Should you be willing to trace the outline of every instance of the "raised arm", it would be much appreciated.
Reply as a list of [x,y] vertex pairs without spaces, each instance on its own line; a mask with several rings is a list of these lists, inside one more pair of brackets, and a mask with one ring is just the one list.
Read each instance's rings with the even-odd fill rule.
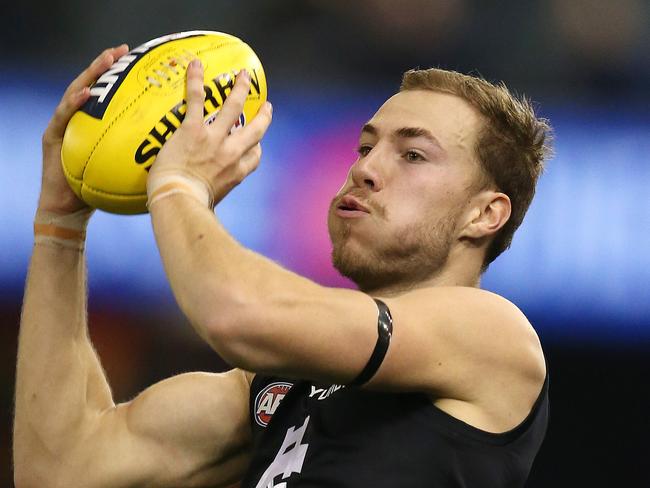
[[244,372],[236,370],[223,374],[188,374],[172,378],[151,387],[128,403],[115,405],[101,365],[88,336],[86,312],[86,274],[83,248],[85,225],[92,212],[69,189],[62,173],[60,159],[61,140],[67,121],[88,96],[88,85],[126,51],[126,45],[106,51],[70,85],[43,137],[43,180],[35,228],[37,234],[27,281],[20,327],[16,386],[14,436],[14,463],[15,483],[18,488],[78,487],[201,486],[225,486],[240,478],[245,466],[250,435],[247,418],[249,383]]
[[[267,372],[331,383],[348,384],[363,370],[377,342],[377,308],[369,296],[358,291],[324,287],[286,270],[266,258],[243,248],[230,236],[211,212],[210,204],[218,201],[256,167],[260,157],[259,143],[271,120],[271,109],[266,105],[245,128],[229,133],[242,110],[248,89],[247,77],[241,74],[213,125],[203,125],[202,71],[199,64],[188,68],[187,113],[184,122],[160,152],[149,176],[150,212],[161,256],[176,298],[198,332],[232,365],[258,372]],[[510,429],[528,413],[544,382],[545,365],[538,339],[523,314],[507,300],[476,288],[433,287],[384,298],[392,312],[395,323],[392,341],[381,367],[367,385],[376,389],[428,392],[434,400],[453,400],[456,412],[463,410],[462,418],[472,420],[476,426],[498,430]]]

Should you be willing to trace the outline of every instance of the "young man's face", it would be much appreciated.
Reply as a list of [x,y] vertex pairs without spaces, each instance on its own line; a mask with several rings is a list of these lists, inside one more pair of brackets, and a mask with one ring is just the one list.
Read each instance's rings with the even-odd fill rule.
[[397,93],[387,101],[363,128],[359,143],[359,156],[351,168],[345,183],[333,201],[329,211],[328,224],[333,246],[333,261],[339,271],[353,280],[364,290],[395,283],[416,282],[432,276],[444,265],[460,231],[459,218],[470,202],[473,187],[480,176],[474,148],[481,119],[469,104],[456,96],[427,90],[414,90]]

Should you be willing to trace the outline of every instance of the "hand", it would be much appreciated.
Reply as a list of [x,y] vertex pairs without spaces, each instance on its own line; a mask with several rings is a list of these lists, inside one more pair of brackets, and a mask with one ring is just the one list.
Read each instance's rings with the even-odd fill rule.
[[43,135],[42,140],[43,161],[41,191],[38,206],[39,210],[57,213],[62,215],[72,213],[86,207],[86,204],[77,197],[68,184],[63,173],[61,161],[61,148],[65,129],[71,117],[87,100],[90,95],[89,86],[112,65],[115,60],[128,52],[128,47],[124,44],[115,48],[107,49],[101,54],[68,86]]
[[260,142],[271,122],[272,116],[272,108],[270,103],[265,103],[250,123],[231,134],[230,132],[242,112],[249,91],[250,81],[248,74],[243,71],[239,73],[234,86],[213,123],[209,125],[204,124],[204,106],[205,94],[203,86],[203,68],[199,60],[194,60],[187,68],[187,100],[186,115],[180,127],[164,145],[157,156],[149,174],[149,182],[158,176],[177,174],[198,180],[208,187],[215,205],[249,174],[257,168],[261,157],[261,149]]

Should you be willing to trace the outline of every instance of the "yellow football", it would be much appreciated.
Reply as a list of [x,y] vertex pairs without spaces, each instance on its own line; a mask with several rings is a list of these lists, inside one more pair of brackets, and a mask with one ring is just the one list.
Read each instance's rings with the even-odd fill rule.
[[267,97],[266,79],[261,63],[251,48],[238,38],[227,34],[208,31],[189,31],[160,37],[135,48],[117,60],[90,88],[90,99],[73,115],[66,129],[62,149],[62,162],[64,174],[75,193],[90,206],[118,214],[146,213],[146,181],[148,171],[161,147],[180,125],[185,115],[185,75],[188,62],[198,57],[204,65],[206,98],[204,108],[205,122],[209,123],[214,119],[233,86],[236,73],[245,68],[251,74],[251,89],[238,125],[244,125],[255,116]]

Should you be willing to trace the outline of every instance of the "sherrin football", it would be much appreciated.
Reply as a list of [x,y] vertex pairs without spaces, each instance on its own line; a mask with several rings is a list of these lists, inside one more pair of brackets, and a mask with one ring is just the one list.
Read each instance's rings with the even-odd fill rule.
[[65,176],[75,193],[90,206],[118,214],[146,213],[146,181],[148,172],[163,144],[181,124],[186,110],[185,95],[185,79],[187,66],[192,59],[199,58],[204,66],[204,85],[206,96],[204,112],[206,124],[214,120],[234,84],[236,73],[245,68],[251,75],[251,88],[238,125],[244,125],[253,118],[267,98],[267,88],[265,76],[261,63],[251,48],[238,38],[227,34],[208,31],[189,31],[160,37],[135,48],[117,60],[90,88],[90,99],[73,115],[66,129],[62,149],[62,163]]

